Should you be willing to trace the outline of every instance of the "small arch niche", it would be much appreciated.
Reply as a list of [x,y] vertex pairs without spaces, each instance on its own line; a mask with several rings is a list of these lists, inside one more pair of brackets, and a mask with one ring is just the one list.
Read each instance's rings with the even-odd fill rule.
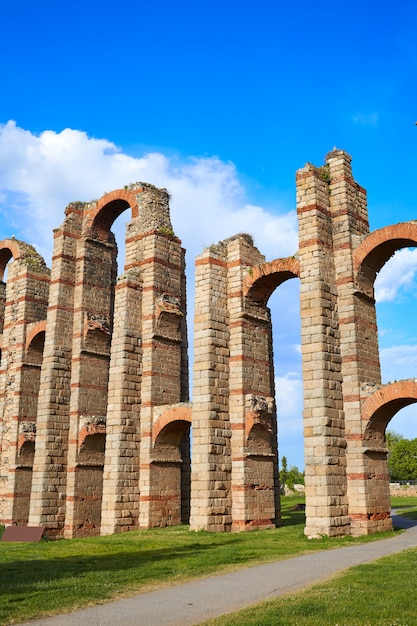
[[26,354],[26,360],[28,365],[38,366],[42,366],[43,353],[45,341],[45,331],[43,330],[38,333],[34,336],[27,349]]

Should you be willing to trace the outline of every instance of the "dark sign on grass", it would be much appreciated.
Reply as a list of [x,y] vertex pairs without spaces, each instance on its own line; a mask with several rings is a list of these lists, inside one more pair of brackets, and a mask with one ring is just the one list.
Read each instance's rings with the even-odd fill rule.
[[44,527],[15,526],[9,526],[5,528],[3,535],[1,539],[2,542],[38,542],[41,538],[44,531]]

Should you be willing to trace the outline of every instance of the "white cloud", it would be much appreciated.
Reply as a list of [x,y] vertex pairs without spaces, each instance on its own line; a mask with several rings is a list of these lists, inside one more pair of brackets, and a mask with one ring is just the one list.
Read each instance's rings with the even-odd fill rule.
[[375,283],[375,296],[377,302],[390,302],[397,298],[400,291],[407,292],[413,285],[417,270],[417,249],[404,248],[398,251],[381,270],[377,276]]
[[302,398],[302,380],[299,372],[289,372],[282,376],[275,377],[276,394],[277,400],[277,410],[279,415],[280,425],[288,432],[299,432],[303,407]]
[[[395,345],[388,348],[384,348],[380,352],[382,379],[384,383],[392,382],[409,378],[413,378],[417,369],[417,345]],[[417,437],[417,405],[413,404],[402,409],[394,415],[387,428],[400,433],[407,438],[411,439]]]
[[[295,211],[278,205],[276,214],[250,203],[240,182],[234,165],[215,158],[188,158],[184,163],[156,152],[150,152],[139,158],[126,155],[109,140],[91,138],[86,133],[70,129],[61,132],[45,131],[38,136],[10,122],[0,126],[0,239],[13,235],[36,245],[49,263],[53,243],[52,230],[63,222],[65,206],[71,201],[98,198],[106,192],[136,181],[147,181],[169,190],[172,195],[171,208],[173,226],[188,252],[189,289],[193,289],[192,271],[195,257],[206,246],[239,232],[251,233],[259,249],[270,259],[293,254],[298,247]],[[276,378],[280,449],[290,462],[302,468],[302,387],[301,372],[292,371]],[[389,302],[410,291],[414,285],[417,269],[417,249],[405,249],[398,252],[380,272],[375,283],[376,297],[379,302]],[[417,346],[397,345],[380,351],[384,381],[407,378],[417,365]],[[285,318],[285,328],[289,343],[298,352],[297,340],[299,323],[298,313],[289,319]],[[354,117],[355,123],[377,124],[378,114],[366,116],[359,114]],[[192,310],[192,294],[189,294],[189,309]],[[273,307],[279,308],[279,303],[271,303]]]
[[381,350],[380,354],[382,377],[384,382],[391,382],[395,380],[401,380],[413,377],[417,369],[417,345],[395,345]]
[[[189,294],[189,327],[192,325],[194,257],[209,245],[239,232],[248,232],[253,236],[257,247],[269,259],[287,256],[295,253],[298,247],[296,212],[286,207],[278,206],[275,214],[249,202],[246,191],[241,185],[234,165],[215,158],[189,158],[183,162],[155,152],[136,158],[125,154],[109,140],[91,138],[86,133],[70,129],[61,132],[45,131],[38,135],[17,126],[14,121],[0,126],[0,212],[3,218],[0,225],[0,239],[13,235],[35,245],[49,264],[53,245],[52,230],[63,222],[65,205],[74,200],[88,201],[132,182],[146,181],[168,189],[171,194],[171,213],[173,228],[187,250],[187,259]],[[302,386],[300,373],[291,373],[277,379],[277,390],[281,447],[291,463],[303,467],[302,444]],[[125,213],[117,222],[116,231],[120,248],[120,238],[124,230],[123,223],[131,218]],[[292,344],[297,340],[299,329],[298,315],[286,322],[286,334],[292,333],[289,326],[294,320],[296,334]]]
[[[234,165],[215,158],[191,158],[180,164],[160,153],[149,153],[138,159],[122,153],[110,140],[89,138],[86,133],[68,128],[59,133],[47,131],[37,135],[18,127],[14,121],[0,126],[0,212],[4,215],[2,236],[11,235],[18,228],[17,236],[37,245],[41,252],[50,255],[52,243],[52,229],[62,224],[65,206],[71,201],[78,200],[88,201],[132,182],[145,181],[168,189],[172,195],[171,212],[174,229],[189,252],[188,265],[193,265],[193,258],[203,247],[241,231],[252,233],[259,249],[270,258],[293,254],[297,248],[296,213],[277,207],[281,214],[273,214],[262,208],[247,203],[245,191],[240,184]],[[11,232],[5,232],[7,225]]]

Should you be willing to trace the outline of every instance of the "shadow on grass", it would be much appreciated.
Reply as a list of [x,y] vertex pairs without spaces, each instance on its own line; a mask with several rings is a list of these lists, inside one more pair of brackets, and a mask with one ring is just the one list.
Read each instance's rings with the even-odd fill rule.
[[[8,557],[14,559],[3,563],[0,572],[0,597],[20,597],[55,589],[73,588],[77,583],[86,585],[99,584],[99,596],[104,599],[116,593],[118,588],[135,587],[154,584],[167,579],[174,581],[213,572],[224,566],[248,563],[267,550],[275,547],[280,542],[280,531],[267,531],[269,540],[264,543],[263,536],[256,531],[249,533],[223,533],[216,538],[216,534],[205,532],[189,533],[189,543],[176,537],[175,530],[163,529],[151,537],[140,531],[103,538],[94,546],[98,538],[82,540],[76,544],[69,540],[53,541],[43,540],[36,546],[31,547],[27,544],[14,544],[15,554],[9,552]],[[302,510],[291,510],[295,502],[286,502],[282,512],[282,527],[299,525],[303,527],[305,516]],[[86,554],[82,555],[84,540]]]
[[299,550],[301,543],[305,544],[301,552],[318,549],[329,549],[334,545],[331,539],[313,543],[307,540],[303,534],[305,515],[303,510],[294,510],[296,502],[285,502],[282,510],[283,528],[269,531],[254,531],[250,533],[227,533],[218,535],[204,531],[188,533],[186,528],[149,531],[137,531],[105,537],[80,540],[45,541],[35,546],[14,544],[3,554],[12,560],[3,559],[0,569],[0,624],[9,624],[16,621],[95,604],[156,586],[166,582],[174,583],[221,570],[224,566],[254,563],[258,558],[273,554],[278,558],[291,556],[291,547]]
[[[0,576],[0,598],[8,595],[10,601],[17,602],[20,598],[59,589],[70,592],[70,588],[79,587],[82,595],[87,594],[87,589],[82,590],[83,586],[97,586],[96,599],[104,599],[128,588],[137,588],[143,585],[152,585],[168,579],[172,581],[213,572],[220,567],[230,564],[240,564],[248,561],[248,553],[252,548],[245,546],[245,537],[239,534],[222,535],[221,541],[216,541],[211,533],[195,533],[196,540],[187,545],[145,548],[140,537],[136,532],[127,545],[109,541],[97,548],[97,554],[82,555],[82,544],[78,544],[77,554],[65,555],[59,554],[61,546],[64,553],[67,541],[44,542],[38,544],[37,551],[31,558],[26,554],[22,560],[16,559],[2,564]],[[55,555],[47,555],[48,551],[53,551]],[[202,541],[197,541],[200,534]]]
[[[144,549],[133,544],[123,549],[110,548],[114,553],[83,556],[81,553],[75,555],[37,558],[22,561],[16,560],[2,564],[0,578],[0,604],[20,601],[24,598],[50,592],[54,593],[61,588],[63,594],[71,595],[76,590],[80,600],[88,598],[93,583],[96,589],[96,599],[106,599],[125,589],[163,581],[168,578],[173,579],[177,576],[183,577],[187,575],[187,568],[180,563],[189,562],[189,572],[193,572],[194,561],[201,560],[202,554],[216,549],[216,545],[195,543],[178,548]],[[42,545],[47,549],[51,544],[47,542]]]
[[301,505],[304,503],[291,503],[291,506],[286,506],[282,508],[281,513],[282,522],[282,526],[305,525],[305,511],[294,508]]

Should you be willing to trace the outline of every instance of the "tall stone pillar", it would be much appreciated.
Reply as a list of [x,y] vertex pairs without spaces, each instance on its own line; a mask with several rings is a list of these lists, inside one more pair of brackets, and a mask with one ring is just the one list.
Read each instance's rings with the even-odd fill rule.
[[67,460],[68,484],[67,482],[65,537],[97,535],[100,531],[107,399],[111,336],[113,324],[114,288],[116,269],[116,249],[112,235],[106,243],[90,236],[85,231],[78,241],[76,280],[74,295],[73,341],[72,350],[69,446]]
[[[354,281],[353,251],[369,233],[369,226],[365,190],[356,183],[352,175],[351,158],[345,151],[335,150],[326,156],[329,177],[330,207],[333,222],[334,254],[338,299],[343,385],[343,397],[347,446],[347,480],[351,526],[351,534],[356,535],[389,529],[391,525],[388,480],[387,453],[374,443],[364,440],[364,424],[361,418],[361,405],[370,390],[375,390],[381,383],[378,341],[373,285],[368,285],[369,289],[364,289]],[[380,468],[375,472],[374,463]],[[381,464],[385,465],[384,470],[380,469]],[[374,498],[377,490],[379,498]],[[386,480],[381,480],[383,473]]]
[[[33,456],[33,446],[36,430],[36,415],[30,407],[30,399],[35,396],[36,402],[38,389],[27,376],[27,348],[26,343],[28,329],[46,316],[49,284],[49,272],[43,260],[33,247],[11,238],[0,243],[0,270],[2,275],[7,261],[13,257],[8,266],[8,274],[1,339],[2,355],[0,377],[0,439],[1,443],[0,464],[0,518],[3,524],[26,524],[28,519],[28,505],[31,487]],[[30,442],[30,450],[26,444]]]
[[[127,227],[125,271],[119,278],[116,286],[115,319],[112,342],[109,381],[109,400],[106,423],[107,435],[105,459],[101,533],[106,534],[136,528],[181,523],[181,516],[173,513],[172,508],[181,512],[181,441],[177,441],[178,457],[174,463],[155,453],[154,424],[161,412],[159,407],[188,401],[188,384],[186,324],[185,268],[184,253],[180,242],[173,232],[169,212],[169,196],[166,191],[141,182],[128,188],[136,197],[136,208]],[[176,485],[174,499],[167,485]],[[189,458],[184,451],[185,462],[189,464]]]
[[115,532],[138,528],[139,508],[139,458],[142,357],[141,317],[142,309],[142,282],[140,272],[134,268],[129,270],[119,277],[116,286],[115,309],[109,378],[108,401],[106,424],[106,447],[103,483],[103,494],[101,528],[101,534],[111,534]]
[[228,266],[228,299],[230,338],[229,412],[232,435],[231,443],[232,465],[232,530],[238,531],[258,528],[263,529],[276,527],[279,516],[277,434],[272,343],[272,330],[270,312],[266,304],[267,298],[256,301],[245,295],[242,286],[253,268],[263,262],[264,258],[254,246],[249,236],[240,235],[227,240]]
[[334,536],[347,534],[349,530],[349,519],[347,515],[346,467],[340,342],[337,299],[336,274],[333,253],[333,234],[328,175],[325,168],[320,169],[307,165],[297,172],[297,210],[299,222],[299,241],[302,362],[304,386],[304,435],[305,439],[306,535],[316,537],[323,535]]
[[152,430],[159,414],[155,407],[174,405],[188,401],[188,381],[184,386],[183,352],[186,339],[184,279],[184,252],[178,239],[172,235],[159,230],[143,236],[143,262],[141,267],[143,282],[142,315],[142,339],[143,343],[142,362],[140,472],[140,514],[139,523],[142,528],[177,524],[181,522],[181,481],[180,438],[176,443],[178,457],[164,456],[158,453]]
[[231,529],[232,522],[231,507],[231,427],[229,417],[229,345],[230,337],[228,324],[229,320],[227,305],[227,248],[222,242],[205,250],[196,260],[194,338],[194,364],[192,470],[190,529],[195,530],[205,529],[215,531],[226,531]]
[[77,242],[81,233],[83,205],[76,203],[67,207],[65,220],[61,227],[54,231],[54,249],[53,254],[50,291],[38,407],[37,429],[31,500],[29,518],[29,525],[45,527],[49,536],[63,536],[66,508],[67,466],[68,440],[70,417],[71,373],[72,345],[74,310],[74,296],[76,277],[76,256]]
[[254,300],[244,292],[245,278],[265,259],[255,247],[249,235],[239,234],[205,250],[196,263],[195,346],[194,369],[191,528],[218,531],[236,531],[274,527],[279,517],[277,434],[275,408],[271,318],[266,303],[272,288],[264,299]]

